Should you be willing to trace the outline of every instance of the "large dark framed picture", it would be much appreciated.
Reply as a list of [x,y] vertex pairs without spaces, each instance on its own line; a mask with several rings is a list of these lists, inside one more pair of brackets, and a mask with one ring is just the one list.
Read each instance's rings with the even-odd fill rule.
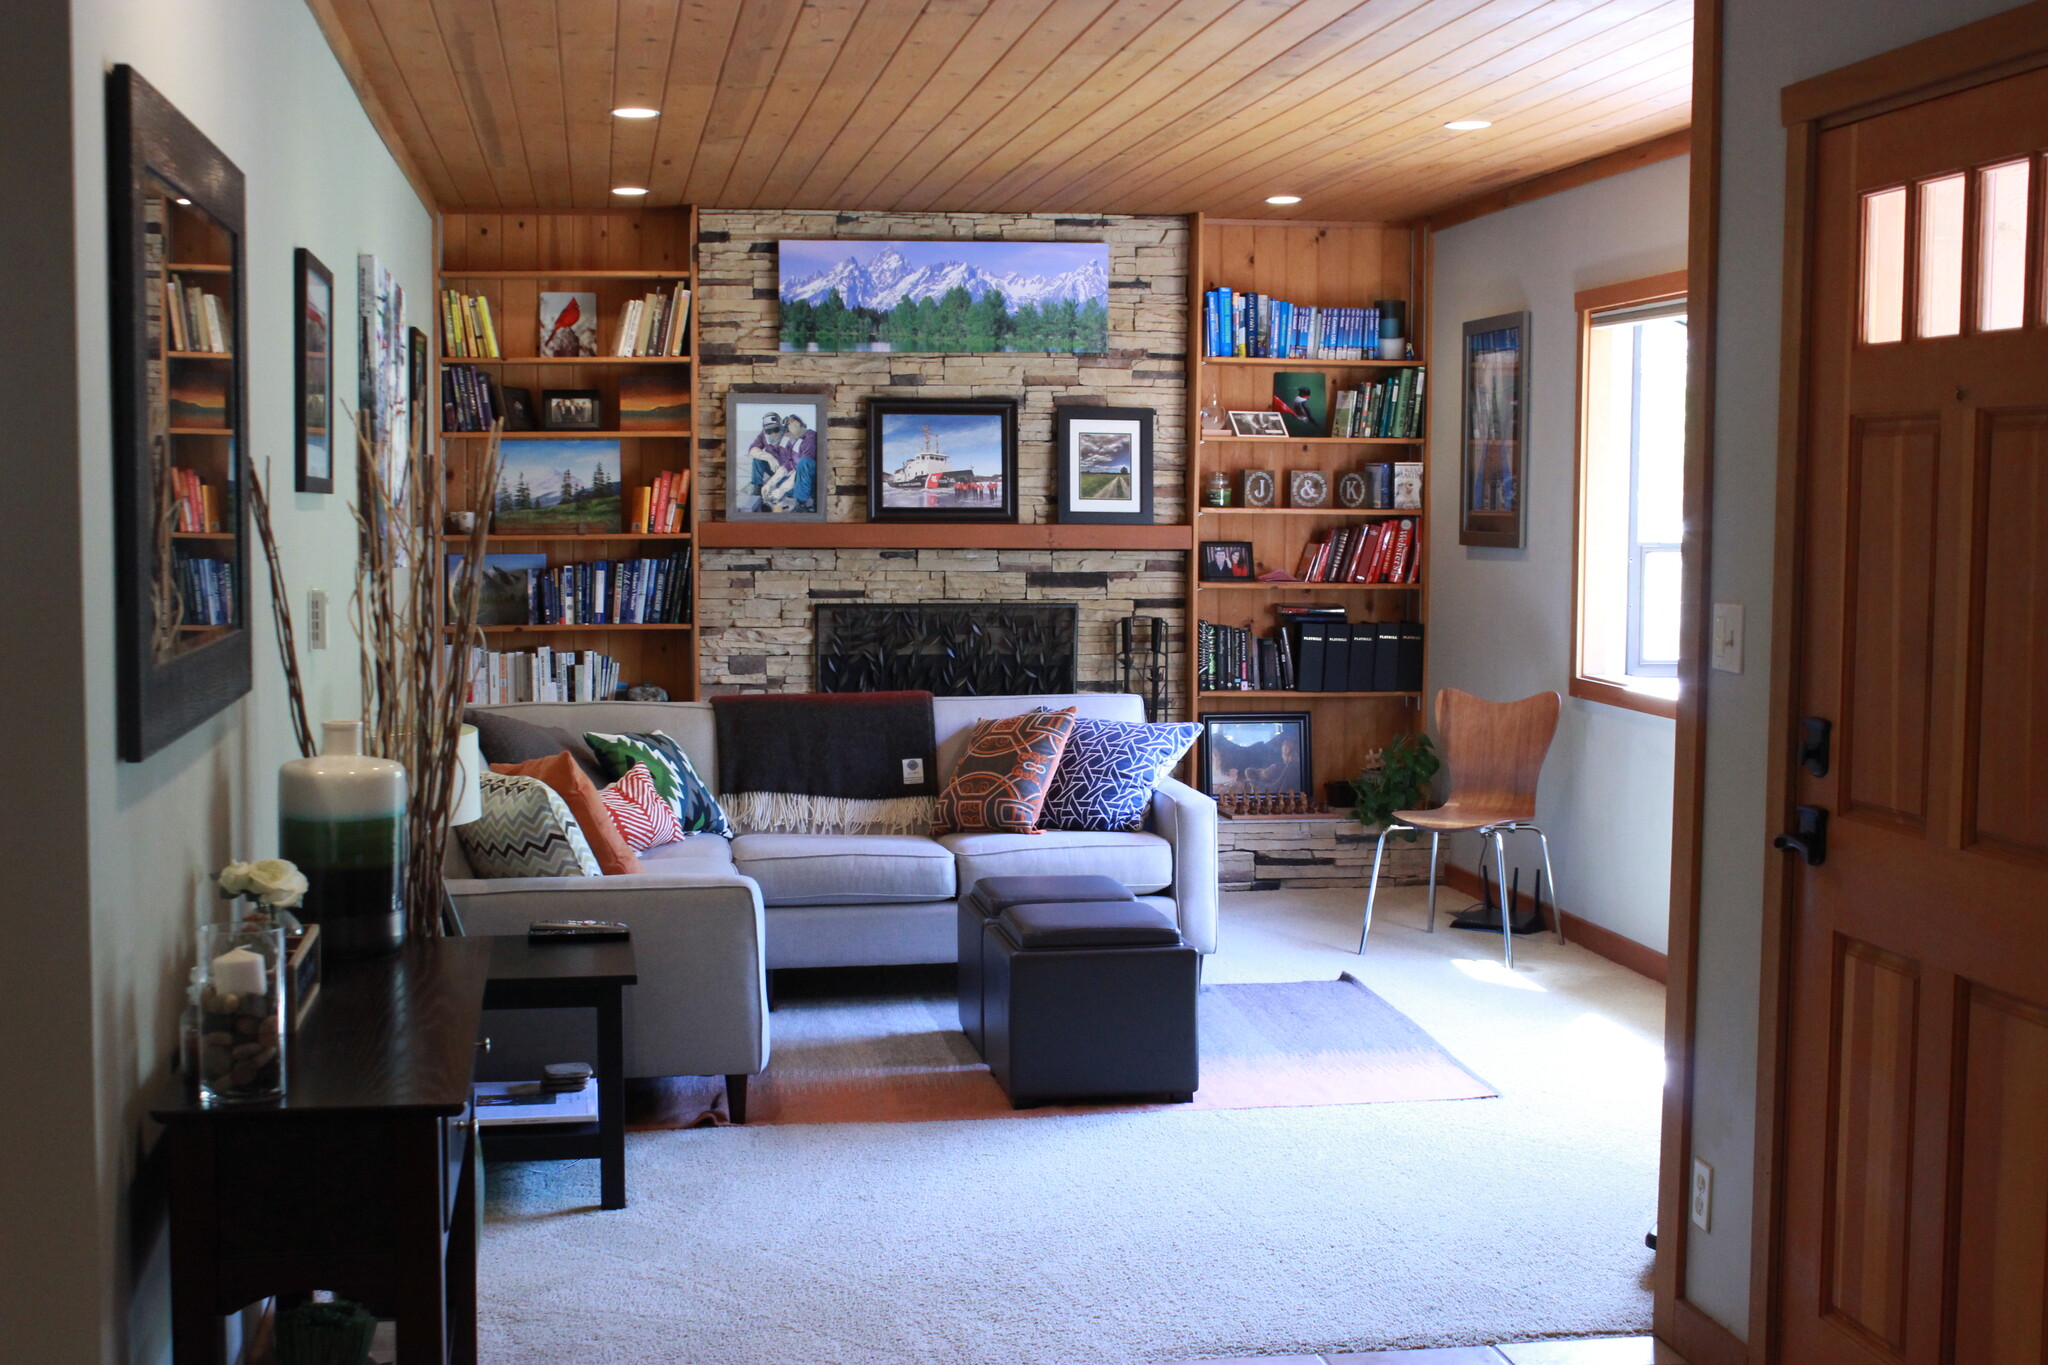
[[871,522],[973,523],[1017,521],[1017,403],[1014,399],[919,400],[875,398],[869,401],[867,439],[868,513]]
[[308,249],[298,248],[295,253],[295,421],[296,431],[295,488],[297,492],[329,493],[333,491],[333,431],[330,417],[333,373],[332,336],[334,289],[332,273]]
[[1058,458],[1056,516],[1060,523],[1150,525],[1154,519],[1153,458],[1153,409],[1074,405],[1057,408],[1055,423]]
[[729,391],[726,400],[727,461],[726,520],[734,521],[825,522],[829,516],[821,486],[821,470],[827,467],[826,429],[829,394],[816,391],[752,392]]
[[1304,793],[1312,792],[1310,715],[1306,712],[1208,712],[1198,716],[1203,729],[1200,745],[1198,775],[1202,792],[1214,797]]
[[1525,311],[1464,323],[1461,358],[1463,404],[1459,543],[1466,545],[1521,549],[1525,543],[1526,521],[1524,499],[1527,435],[1528,351],[1530,315]]

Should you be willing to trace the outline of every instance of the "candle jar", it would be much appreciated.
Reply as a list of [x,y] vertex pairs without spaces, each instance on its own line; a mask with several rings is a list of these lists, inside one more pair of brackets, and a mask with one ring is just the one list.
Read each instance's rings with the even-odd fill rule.
[[285,1047],[284,934],[280,928],[253,929],[239,923],[200,927],[200,970],[197,1069],[201,1095],[208,1102],[236,1102],[278,1098],[285,1089]]
[[1203,499],[1204,505],[1211,507],[1229,507],[1232,503],[1232,489],[1230,475],[1221,469],[1209,473],[1206,477]]
[[310,882],[298,918],[321,926],[322,955],[336,961],[373,957],[398,951],[404,941],[403,888],[406,848],[407,778],[399,762],[363,755],[361,721],[325,721],[323,754],[289,761],[280,768],[278,793],[280,855],[296,864]]

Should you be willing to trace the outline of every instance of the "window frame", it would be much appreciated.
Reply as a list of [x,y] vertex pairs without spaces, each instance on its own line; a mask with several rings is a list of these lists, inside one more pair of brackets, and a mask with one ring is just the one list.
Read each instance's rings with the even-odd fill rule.
[[[1675,720],[1677,698],[1647,693],[1585,669],[1584,600],[1586,580],[1588,461],[1591,416],[1589,356],[1595,313],[1683,301],[1688,297],[1688,273],[1681,270],[1577,292],[1574,299],[1578,325],[1577,364],[1577,417],[1575,437],[1569,693],[1574,697]],[[1633,542],[1635,510],[1631,499],[1630,524]],[[1630,480],[1634,484],[1635,466],[1631,460]],[[1629,630],[1632,650],[1635,631]]]

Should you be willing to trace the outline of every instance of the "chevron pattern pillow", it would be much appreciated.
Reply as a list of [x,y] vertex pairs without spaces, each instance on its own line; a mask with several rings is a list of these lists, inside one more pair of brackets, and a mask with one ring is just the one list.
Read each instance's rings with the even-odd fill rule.
[[486,771],[480,775],[483,814],[479,820],[456,827],[456,834],[475,873],[481,878],[599,876],[602,871],[587,841],[562,798],[537,778]]
[[1036,834],[1047,791],[1078,713],[1073,707],[1055,712],[1042,709],[1018,716],[987,719],[977,722],[959,766],[937,800],[933,834],[1003,832]]
[[1042,824],[1049,829],[1099,832],[1140,830],[1155,785],[1182,756],[1202,732],[1196,723],[1149,723],[1077,718],[1047,792]]
[[619,834],[631,848],[637,851],[676,841],[684,837],[672,810],[656,789],[647,765],[636,763],[623,777],[600,792],[599,797]]
[[701,780],[678,742],[658,729],[654,732],[613,734],[588,733],[584,737],[598,757],[610,782],[623,778],[635,764],[645,764],[656,791],[668,803],[683,834],[705,832],[731,837],[735,834],[724,810]]

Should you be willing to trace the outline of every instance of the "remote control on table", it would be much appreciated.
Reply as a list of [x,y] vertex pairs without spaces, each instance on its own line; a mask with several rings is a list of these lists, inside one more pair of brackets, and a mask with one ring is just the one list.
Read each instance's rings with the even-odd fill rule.
[[546,920],[529,925],[529,938],[533,940],[566,940],[589,941],[630,939],[630,927],[623,923],[593,920]]

